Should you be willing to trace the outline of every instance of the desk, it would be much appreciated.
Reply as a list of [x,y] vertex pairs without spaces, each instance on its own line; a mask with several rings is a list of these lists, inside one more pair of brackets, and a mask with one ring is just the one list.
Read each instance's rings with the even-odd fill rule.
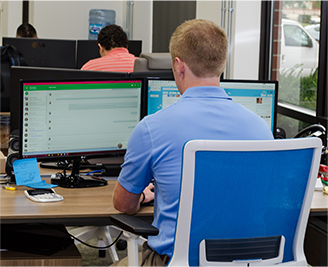
[[[56,187],[56,192],[62,195],[65,199],[61,202],[45,203],[36,203],[26,198],[23,192],[27,188],[19,185],[15,191],[4,190],[0,189],[0,218],[2,224],[35,223],[41,222],[52,224],[63,224],[67,226],[110,225],[109,215],[120,213],[113,208],[112,195],[116,181],[108,181],[108,186],[89,188],[80,188],[76,189]],[[306,254],[309,259],[309,263],[314,262],[325,262],[322,258],[325,254],[316,255],[318,250],[323,251],[327,248],[321,245],[325,237],[320,236],[320,244],[316,244],[318,238],[316,233],[309,229],[305,241]],[[328,195],[324,195],[321,191],[315,191],[311,208],[311,217],[320,216],[327,216],[328,206]],[[143,217],[144,220],[151,222],[153,214],[153,207],[142,207],[137,216]],[[47,173],[46,169],[42,169],[43,174]],[[53,173],[55,170],[48,170],[48,173]]]
[[328,209],[328,195],[324,194],[322,191],[315,191],[314,194],[311,206],[311,215],[313,214],[320,215],[318,214],[327,215]]
[[[67,226],[102,225],[110,225],[109,215],[120,213],[113,207],[112,197],[113,191],[116,181],[109,181],[107,186],[88,188],[69,188],[55,187],[56,192],[64,197],[64,200],[60,202],[42,203],[34,202],[25,197],[23,191],[29,188],[22,186],[18,186],[15,191],[6,190],[0,189],[0,219],[2,224],[32,223],[36,223],[40,222],[52,224],[63,224]],[[145,220],[150,221],[153,215],[153,207],[142,207],[137,216],[144,217]]]
[[[112,195],[116,181],[108,181],[108,186],[89,188],[79,188],[77,189],[56,187],[56,192],[64,197],[64,201],[49,203],[36,203],[26,198],[23,192],[27,188],[19,185],[15,191],[5,190],[0,190],[0,219],[2,223],[8,223],[13,224],[17,223],[40,222],[56,224],[57,223],[64,224],[68,226],[97,225],[109,225],[109,215],[120,213],[113,208]],[[328,195],[323,194],[322,191],[315,191],[311,208],[311,215],[327,215],[328,207]],[[153,214],[153,207],[142,207],[137,216],[144,217],[145,220],[150,221]],[[50,174],[54,170],[49,170]]]
[[322,191],[315,191],[312,202],[310,215],[307,226],[304,242],[304,250],[308,263],[312,266],[327,266],[328,262],[327,257],[327,230],[328,232],[327,225],[328,197],[328,195],[324,195]]

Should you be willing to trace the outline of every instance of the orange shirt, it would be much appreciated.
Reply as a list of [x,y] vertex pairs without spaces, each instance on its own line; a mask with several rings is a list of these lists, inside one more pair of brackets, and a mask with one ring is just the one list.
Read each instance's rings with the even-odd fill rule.
[[128,49],[121,47],[120,48],[116,48],[109,51],[106,56],[90,60],[82,66],[82,70],[104,71],[115,72],[133,72],[134,64],[134,62],[136,58],[134,55],[129,53]]

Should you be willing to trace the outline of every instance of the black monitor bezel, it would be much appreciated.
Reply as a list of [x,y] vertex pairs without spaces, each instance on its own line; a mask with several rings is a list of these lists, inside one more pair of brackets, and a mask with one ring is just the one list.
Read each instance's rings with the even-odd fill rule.
[[26,66],[11,66],[11,76],[10,109],[10,124],[11,132],[15,130],[19,130],[20,122],[20,107],[18,104],[20,100],[20,79],[29,80],[54,80],[85,79],[97,79],[101,78],[105,79],[118,78],[128,78],[128,73],[122,72],[91,71],[75,69],[53,68],[38,67]]
[[[121,78],[116,78],[104,79],[100,78],[86,79],[74,79],[58,80],[40,79],[26,80],[24,79],[20,80],[20,97],[19,101],[20,111],[19,140],[19,151],[18,149],[19,157],[22,159],[23,142],[22,141],[24,137],[23,132],[23,114],[24,112],[22,108],[23,106],[23,97],[21,97],[23,94],[23,83],[46,82],[82,82],[91,81],[89,82],[96,81],[132,81],[136,80],[141,81],[141,87],[140,94],[141,92],[140,107],[140,121],[142,118],[142,108],[143,104],[142,102],[144,91],[143,89],[144,79],[140,79],[127,77],[123,77]],[[37,161],[47,162],[51,162],[61,160],[66,160],[87,159],[98,158],[111,157],[124,156],[127,149],[112,149],[114,150],[102,151],[96,153],[92,152],[91,154],[84,152],[80,152],[76,154],[59,156],[44,157],[36,156]]]

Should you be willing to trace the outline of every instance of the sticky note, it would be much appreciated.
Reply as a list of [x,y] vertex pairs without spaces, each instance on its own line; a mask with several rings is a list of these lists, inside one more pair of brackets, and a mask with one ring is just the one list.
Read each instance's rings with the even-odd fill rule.
[[16,184],[17,186],[22,185],[24,185],[28,183],[32,183],[41,182],[41,178],[36,158],[29,158],[27,159],[23,159],[17,160],[13,162],[13,167],[15,176]]
[[36,158],[30,158],[26,159],[20,159],[13,162],[13,167],[15,176],[16,184],[17,186],[22,185],[28,186],[34,188],[49,188],[56,187],[56,185],[54,185],[48,184],[41,180],[41,175],[40,177],[39,169]]
[[25,184],[25,186],[37,189],[45,189],[50,188],[57,187],[57,185],[47,184],[43,179],[42,181],[34,183],[31,183]]

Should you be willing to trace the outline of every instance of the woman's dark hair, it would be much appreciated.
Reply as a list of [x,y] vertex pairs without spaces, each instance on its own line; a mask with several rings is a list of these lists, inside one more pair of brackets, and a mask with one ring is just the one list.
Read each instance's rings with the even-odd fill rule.
[[22,23],[17,29],[16,33],[16,37],[35,38],[37,37],[37,34],[35,29],[31,24],[27,23]]
[[110,50],[113,48],[122,47],[127,48],[128,46],[128,41],[127,36],[123,29],[119,26],[114,24],[104,27],[99,33],[97,42],[106,50]]

